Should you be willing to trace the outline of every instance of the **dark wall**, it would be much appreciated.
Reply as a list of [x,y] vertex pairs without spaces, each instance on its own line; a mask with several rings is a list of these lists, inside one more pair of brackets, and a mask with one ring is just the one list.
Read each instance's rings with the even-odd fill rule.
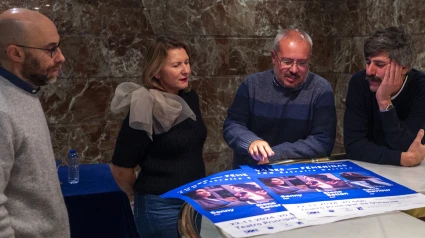
[[84,163],[102,163],[111,161],[115,140],[123,118],[110,113],[109,106],[115,87],[122,82],[140,80],[144,53],[149,41],[159,35],[170,35],[188,41],[192,50],[192,86],[200,95],[202,113],[208,129],[208,136],[204,151],[208,174],[231,168],[232,153],[222,138],[222,125],[236,89],[246,75],[271,68],[270,52],[274,37],[280,30],[289,27],[298,27],[310,33],[314,42],[312,59],[313,71],[329,80],[334,87],[338,117],[337,139],[334,152],[343,152],[342,121],[347,84],[352,74],[362,69],[364,64],[362,53],[364,37],[370,35],[374,30],[393,25],[404,27],[413,34],[418,46],[418,59],[415,65],[421,69],[424,63],[425,0],[338,0],[330,1],[308,0],[304,1],[268,0],[190,0],[183,1],[165,0],[112,0],[108,1],[82,0],[36,1],[9,0],[0,2],[0,11],[13,7],[39,8],[40,12],[50,17],[56,24],[61,36],[61,49],[67,59],[57,83],[43,89],[41,100],[49,123],[56,159],[64,159],[70,147],[76,149]]

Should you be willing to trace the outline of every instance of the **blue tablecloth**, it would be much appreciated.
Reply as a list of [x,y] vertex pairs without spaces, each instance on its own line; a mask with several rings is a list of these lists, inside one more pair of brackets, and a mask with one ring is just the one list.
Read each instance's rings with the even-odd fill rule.
[[69,215],[71,234],[71,238],[89,238],[100,237],[123,238],[133,238],[138,237],[129,202],[127,196],[119,188],[115,182],[110,171],[109,165],[103,164],[93,164],[89,165],[80,165],[80,182],[77,184],[69,184],[67,177],[68,167],[59,167],[59,178],[62,183],[61,187]]

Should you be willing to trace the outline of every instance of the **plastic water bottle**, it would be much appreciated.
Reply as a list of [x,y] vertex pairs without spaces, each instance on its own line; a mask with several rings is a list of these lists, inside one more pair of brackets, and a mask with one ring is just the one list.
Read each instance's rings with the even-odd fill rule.
[[70,150],[68,157],[68,182],[71,184],[75,184],[79,183],[79,164],[78,157],[75,150]]

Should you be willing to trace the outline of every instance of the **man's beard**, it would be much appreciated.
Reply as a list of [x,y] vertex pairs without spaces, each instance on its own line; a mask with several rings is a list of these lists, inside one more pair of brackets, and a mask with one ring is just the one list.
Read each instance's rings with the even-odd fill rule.
[[299,72],[294,73],[289,71],[284,74],[284,77],[294,77],[294,81],[297,81],[297,83],[296,85],[290,86],[288,87],[284,85],[284,87],[286,87],[292,89],[296,89],[300,87],[305,81],[308,75],[309,71],[308,70],[306,74],[303,79],[301,75]]
[[56,82],[56,77],[49,77],[48,74],[50,72],[55,68],[59,68],[61,63],[53,65],[53,66],[47,68],[44,73],[40,72],[41,71],[40,66],[40,62],[36,59],[30,56],[23,64],[22,67],[22,73],[21,71],[22,76],[32,82],[34,85],[39,86],[44,86]]
[[301,77],[299,73],[297,73],[287,72],[286,74],[285,72],[285,77],[294,77],[295,79],[296,80],[297,80]]

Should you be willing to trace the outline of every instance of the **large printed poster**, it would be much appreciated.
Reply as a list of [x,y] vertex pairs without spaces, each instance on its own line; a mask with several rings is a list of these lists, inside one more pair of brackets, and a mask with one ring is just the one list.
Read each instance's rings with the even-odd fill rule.
[[344,219],[398,210],[404,210],[425,206],[425,196],[376,174],[348,161],[314,164],[274,165],[246,166],[241,166],[242,169],[222,172],[191,183],[166,193],[161,197],[182,199],[190,204],[200,213],[209,219],[224,231],[234,237],[244,237],[276,232],[313,225],[322,224]]
[[367,215],[396,210],[402,210],[411,209],[412,205],[416,207],[418,197],[420,202],[424,197],[410,189],[398,184],[348,161],[340,162],[313,164],[299,164],[283,166],[270,165],[264,166],[242,166],[243,170],[256,181],[282,205],[299,219],[325,217],[333,217],[357,214],[361,216],[362,214]]

